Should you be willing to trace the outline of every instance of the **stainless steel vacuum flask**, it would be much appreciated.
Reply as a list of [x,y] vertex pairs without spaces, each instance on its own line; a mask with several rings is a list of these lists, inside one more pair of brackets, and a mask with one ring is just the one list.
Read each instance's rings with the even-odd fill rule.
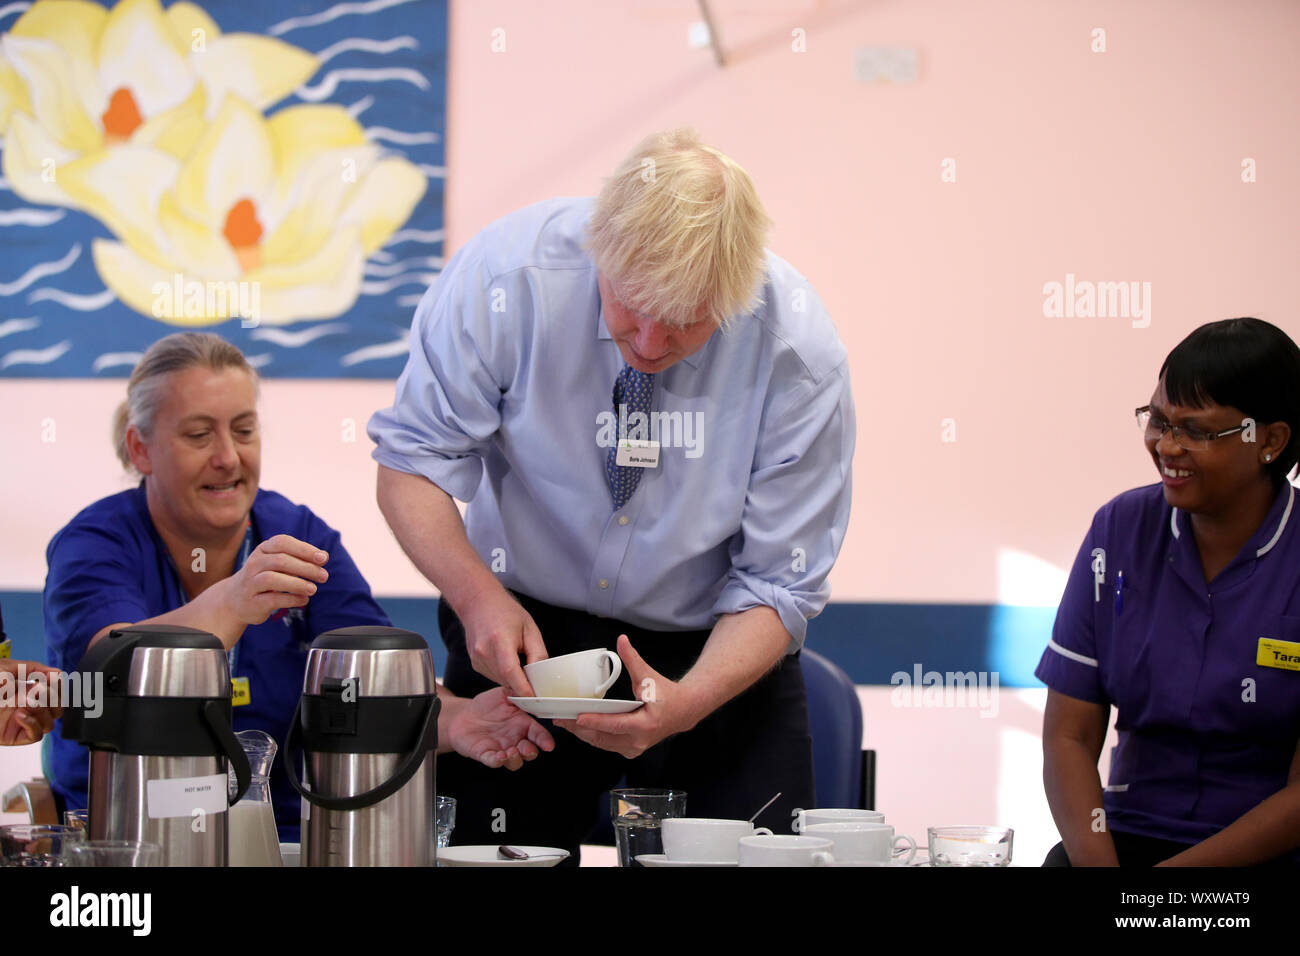
[[63,736],[89,746],[89,837],[94,840],[132,840],[161,844],[163,866],[227,865],[228,852],[228,766],[234,767],[241,797],[249,782],[249,764],[232,728],[231,686],[226,655],[220,640],[207,632],[180,626],[144,625],[115,630],[88,649],[78,667],[78,680],[102,683],[102,698],[64,712]]
[[[286,742],[286,767],[290,781],[302,797],[301,858],[306,866],[431,866],[435,857],[435,756],[439,707],[432,657],[425,640],[413,632],[387,627],[351,627],[320,634],[309,652],[302,697]],[[302,750],[303,782],[298,781],[298,749]]]

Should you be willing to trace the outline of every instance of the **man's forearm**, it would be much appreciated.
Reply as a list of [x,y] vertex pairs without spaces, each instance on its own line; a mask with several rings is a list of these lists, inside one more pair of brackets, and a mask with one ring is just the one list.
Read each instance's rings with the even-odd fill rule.
[[[700,656],[690,670],[677,684],[677,691],[685,696],[685,712],[691,716],[688,728],[752,685],[778,663],[788,647],[791,637],[774,610],[764,605],[741,612],[722,616],[714,627]],[[633,688],[634,694],[641,695],[641,688]]]
[[1300,847],[1300,783],[1293,783],[1266,799],[1221,831],[1158,865],[1165,866],[1250,866],[1265,862]]
[[468,540],[460,513],[451,497],[435,484],[422,476],[397,471],[380,465],[378,471],[377,496],[379,506],[402,549],[425,577],[434,584],[455,608],[462,609],[487,589],[502,588],[500,583],[479,557]]
[[1114,842],[1104,824],[1103,792],[1097,767],[1097,759],[1081,741],[1068,738],[1055,738],[1044,742],[1044,785],[1051,812],[1073,866],[1118,866]]

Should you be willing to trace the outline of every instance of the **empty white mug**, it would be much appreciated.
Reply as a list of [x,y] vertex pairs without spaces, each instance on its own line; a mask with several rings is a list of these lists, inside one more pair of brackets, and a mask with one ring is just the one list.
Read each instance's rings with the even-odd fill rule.
[[802,810],[798,813],[796,832],[803,833],[809,825],[838,822],[862,822],[885,823],[885,813],[875,810],[841,808]]
[[526,665],[524,671],[538,698],[602,698],[621,673],[622,663],[616,652],[602,648],[596,648],[539,661]]
[[812,824],[805,829],[805,835],[825,838],[833,841],[836,860],[888,862],[896,859],[903,864],[910,863],[916,853],[916,843],[910,836],[902,835],[895,836],[894,828],[888,824],[856,821]]
[[693,862],[738,862],[739,839],[752,835],[772,835],[768,828],[756,828],[748,820],[738,820],[699,818],[676,818],[662,820],[661,831],[664,854],[671,860]]
[[810,867],[830,865],[836,861],[832,852],[833,844],[831,840],[817,837],[798,835],[754,835],[740,838],[738,846],[739,850],[738,861],[740,867]]

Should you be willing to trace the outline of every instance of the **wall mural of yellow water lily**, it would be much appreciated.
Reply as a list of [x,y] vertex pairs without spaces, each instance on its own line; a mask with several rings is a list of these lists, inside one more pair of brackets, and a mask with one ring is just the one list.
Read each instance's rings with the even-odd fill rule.
[[405,331],[416,303],[441,266],[446,0],[375,0],[341,3],[232,0],[164,4],[158,0],[37,0],[0,6],[0,376],[124,376],[148,343],[178,327],[207,327],[235,341],[270,376],[393,377],[405,361]]

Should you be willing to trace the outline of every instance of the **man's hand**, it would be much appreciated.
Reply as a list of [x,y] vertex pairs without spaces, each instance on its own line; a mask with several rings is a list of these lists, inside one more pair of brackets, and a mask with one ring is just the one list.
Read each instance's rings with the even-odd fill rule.
[[[0,659],[0,687],[13,703],[0,706],[0,746],[19,745],[37,742],[52,729],[55,720],[63,714],[63,708],[47,706],[51,698],[50,687],[51,678],[60,673],[59,669],[27,661]],[[31,706],[27,694],[41,684],[39,699],[44,702],[44,706]]]
[[637,757],[667,737],[691,729],[708,711],[702,708],[678,682],[671,681],[651,668],[633,648],[626,634],[619,636],[617,649],[631,680],[634,694],[644,702],[642,707],[630,713],[621,715],[583,714],[576,719],[555,720],[554,724],[570,732],[593,746],[618,753],[630,759]]
[[474,670],[508,689],[511,696],[532,697],[536,695],[519,662],[519,654],[524,652],[528,664],[545,659],[548,655],[539,630],[529,614],[507,591],[499,587],[466,602],[464,610],[453,604],[464,627],[467,650]]
[[328,554],[312,545],[281,533],[263,542],[251,553],[241,569],[225,582],[224,607],[244,626],[260,625],[277,610],[305,606],[317,589],[317,584],[325,582],[329,576],[323,566],[328,560]]
[[456,752],[492,768],[505,767],[509,770],[517,770],[527,761],[534,759],[542,749],[549,752],[554,748],[554,739],[546,729],[506,699],[506,689],[499,687],[482,693],[471,699],[455,700],[455,709],[448,726],[447,741]]

